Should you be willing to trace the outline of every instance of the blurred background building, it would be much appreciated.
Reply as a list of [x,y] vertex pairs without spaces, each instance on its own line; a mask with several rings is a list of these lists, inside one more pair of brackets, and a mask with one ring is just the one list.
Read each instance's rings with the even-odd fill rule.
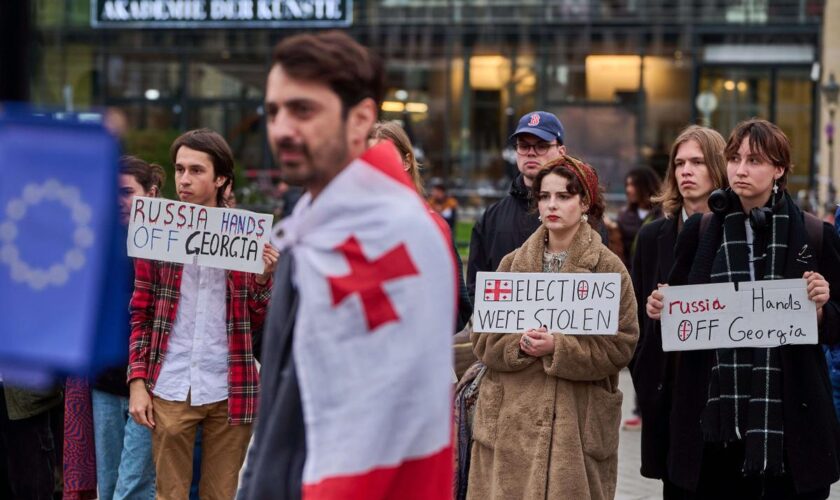
[[791,191],[813,187],[829,179],[827,144],[828,106],[822,90],[829,75],[821,67],[837,64],[837,48],[832,63],[824,62],[823,36],[840,37],[838,29],[824,30],[830,0],[204,0],[31,0],[33,38],[29,47],[28,81],[31,102],[75,110],[116,106],[125,113],[128,151],[150,159],[165,160],[171,139],[185,129],[204,126],[218,130],[230,141],[240,165],[251,177],[269,179],[272,163],[265,139],[262,112],[263,88],[272,46],[281,38],[305,30],[332,27],[345,30],[380,53],[387,62],[387,99],[382,105],[383,118],[402,120],[423,157],[427,175],[446,178],[460,198],[502,193],[513,170],[507,138],[519,115],[538,108],[556,113],[566,126],[569,151],[596,166],[614,201],[623,196],[623,174],[642,163],[664,171],[670,143],[688,123],[706,123],[726,135],[738,121],[757,115],[778,123],[793,141],[795,170]]

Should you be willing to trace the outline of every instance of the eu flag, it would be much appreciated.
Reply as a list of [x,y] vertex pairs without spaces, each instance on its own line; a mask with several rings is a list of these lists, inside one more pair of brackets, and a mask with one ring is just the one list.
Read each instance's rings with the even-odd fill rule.
[[88,375],[100,367],[124,361],[127,350],[124,334],[128,320],[128,266],[117,214],[117,168],[119,149],[116,140],[99,125],[70,123],[29,116],[0,116],[0,322],[0,373],[4,378],[33,383],[43,383],[51,376],[69,374]]

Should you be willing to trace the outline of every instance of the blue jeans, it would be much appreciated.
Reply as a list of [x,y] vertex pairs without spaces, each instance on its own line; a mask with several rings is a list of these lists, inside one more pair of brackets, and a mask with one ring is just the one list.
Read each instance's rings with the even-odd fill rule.
[[200,500],[199,491],[199,487],[201,475],[202,445],[203,426],[199,425],[197,428],[195,445],[193,457],[193,476],[190,491],[189,500]]
[[840,420],[840,345],[823,345],[823,349],[825,354],[830,380],[832,387],[832,395],[834,407],[839,420]]
[[96,456],[97,480],[100,500],[120,500],[124,499],[141,500],[153,500],[155,496],[155,472],[152,456],[151,431],[133,421],[128,414],[128,398],[123,397],[92,389],[92,398]]

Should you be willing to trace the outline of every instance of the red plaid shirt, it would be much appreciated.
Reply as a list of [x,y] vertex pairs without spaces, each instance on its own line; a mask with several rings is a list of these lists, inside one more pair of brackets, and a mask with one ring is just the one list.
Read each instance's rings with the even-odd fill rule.
[[[166,355],[168,340],[176,317],[183,265],[158,261],[135,259],[135,286],[130,305],[131,319],[131,332],[129,350],[129,380],[140,378],[145,379],[149,391],[153,390]],[[258,328],[263,324],[271,291],[271,280],[265,285],[257,285],[254,274],[234,271],[227,271],[227,308],[228,367],[228,418],[231,425],[250,424],[256,416],[259,385],[259,376],[252,348],[252,328]]]

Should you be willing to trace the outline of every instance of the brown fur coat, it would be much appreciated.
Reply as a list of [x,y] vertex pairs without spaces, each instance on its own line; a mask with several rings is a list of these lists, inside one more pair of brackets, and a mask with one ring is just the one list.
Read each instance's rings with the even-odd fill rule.
[[[617,457],[622,396],[618,386],[618,373],[631,360],[638,337],[637,307],[630,276],[618,257],[603,245],[599,234],[583,223],[575,236],[561,272],[586,273],[621,273],[621,293],[619,332],[614,336],[578,336],[555,334],[555,352],[539,359],[520,353],[518,334],[471,334],[475,355],[489,367],[480,389],[474,424],[468,499],[609,499],[614,498],[617,478]],[[545,228],[541,227],[519,248],[504,258],[499,267],[499,272],[542,272]]]

